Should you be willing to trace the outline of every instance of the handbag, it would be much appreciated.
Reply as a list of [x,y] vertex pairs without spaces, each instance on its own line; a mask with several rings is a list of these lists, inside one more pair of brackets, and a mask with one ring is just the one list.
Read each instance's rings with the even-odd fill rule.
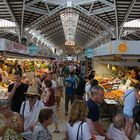
[[85,122],[81,122],[78,127],[76,140],[79,140],[79,132],[81,126],[81,140],[83,140],[83,135],[82,124]]

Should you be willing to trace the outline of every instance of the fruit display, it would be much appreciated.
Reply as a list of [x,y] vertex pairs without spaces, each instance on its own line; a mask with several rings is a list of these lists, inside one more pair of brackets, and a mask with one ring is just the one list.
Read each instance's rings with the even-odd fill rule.
[[111,78],[106,78],[100,77],[96,77],[96,78],[99,82],[101,84],[105,84],[111,81]]
[[122,98],[124,95],[124,91],[120,90],[113,90],[110,92],[106,92],[104,96],[106,99],[112,99],[117,101],[121,100],[119,99]]
[[99,84],[105,89],[111,89],[112,88],[114,84],[106,83],[104,84]]

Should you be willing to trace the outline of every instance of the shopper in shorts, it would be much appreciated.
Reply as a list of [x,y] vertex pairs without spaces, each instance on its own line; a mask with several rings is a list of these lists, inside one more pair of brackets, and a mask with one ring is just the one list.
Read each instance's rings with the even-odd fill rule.
[[52,81],[47,79],[44,80],[44,85],[47,87],[44,87],[43,95],[44,97],[43,101],[44,99],[44,103],[46,107],[46,108],[54,110],[53,111],[53,116],[52,114],[53,120],[53,122],[55,126],[55,128],[54,132],[59,133],[58,125],[57,116],[56,118],[56,113],[55,98],[55,92],[53,88],[52,87]]

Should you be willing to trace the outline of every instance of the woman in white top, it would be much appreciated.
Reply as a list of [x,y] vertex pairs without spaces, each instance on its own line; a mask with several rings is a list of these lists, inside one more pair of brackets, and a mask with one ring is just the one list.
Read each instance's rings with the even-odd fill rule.
[[91,140],[91,136],[86,122],[85,121],[88,111],[88,109],[85,102],[77,99],[77,101],[76,99],[72,105],[71,110],[69,115],[69,119],[67,123],[67,129],[64,140]]

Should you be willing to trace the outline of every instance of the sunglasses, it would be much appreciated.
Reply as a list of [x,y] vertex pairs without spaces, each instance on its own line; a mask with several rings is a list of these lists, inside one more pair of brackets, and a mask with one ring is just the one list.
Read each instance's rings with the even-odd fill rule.
[[25,96],[29,99],[30,97],[30,99],[34,99],[36,97],[34,96]]

